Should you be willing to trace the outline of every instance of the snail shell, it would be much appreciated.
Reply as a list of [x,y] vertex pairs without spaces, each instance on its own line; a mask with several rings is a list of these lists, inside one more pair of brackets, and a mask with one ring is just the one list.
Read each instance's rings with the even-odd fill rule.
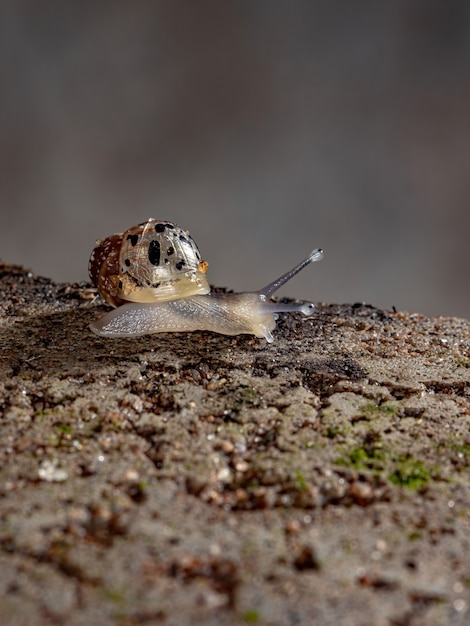
[[205,273],[209,264],[202,260],[198,247],[187,231],[170,222],[151,218],[146,221],[123,232],[98,241],[91,255],[89,263],[89,275],[98,288],[100,295],[110,304],[115,307],[127,302],[162,302],[209,293],[210,289]]

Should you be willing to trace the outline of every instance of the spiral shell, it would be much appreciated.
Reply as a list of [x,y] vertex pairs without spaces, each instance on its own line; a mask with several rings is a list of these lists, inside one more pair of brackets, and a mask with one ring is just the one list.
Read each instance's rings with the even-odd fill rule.
[[98,288],[100,295],[110,304],[115,307],[127,302],[162,302],[180,299],[195,295],[209,293],[210,289],[205,273],[209,264],[202,260],[198,247],[187,231],[168,221],[150,219],[121,233],[110,236],[103,240],[98,240],[89,260],[89,275]]

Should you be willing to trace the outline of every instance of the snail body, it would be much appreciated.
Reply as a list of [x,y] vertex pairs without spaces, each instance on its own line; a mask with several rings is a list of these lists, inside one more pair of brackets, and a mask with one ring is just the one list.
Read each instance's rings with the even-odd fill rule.
[[[186,232],[169,222],[150,219],[145,223],[99,242],[92,253],[89,266],[90,276],[104,299],[116,308],[89,326],[96,335],[111,337],[132,337],[161,332],[183,332],[199,330],[207,330],[227,335],[250,334],[273,341],[272,331],[276,325],[277,314],[281,312],[299,312],[305,315],[312,315],[314,307],[313,303],[285,304],[268,301],[273,293],[309,264],[323,258],[323,250],[317,249],[292,269],[259,291],[236,293],[211,293],[205,274],[208,264],[203,261],[195,243]],[[184,245],[178,248],[177,241]]]

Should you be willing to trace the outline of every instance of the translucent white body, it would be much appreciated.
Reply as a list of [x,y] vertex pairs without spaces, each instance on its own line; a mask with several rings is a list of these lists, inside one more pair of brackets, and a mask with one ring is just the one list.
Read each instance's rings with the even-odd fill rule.
[[91,330],[100,336],[113,337],[132,337],[161,332],[183,332],[199,330],[206,330],[228,335],[249,334],[264,338],[269,342],[273,341],[272,331],[276,325],[277,313],[282,312],[299,312],[305,315],[312,315],[314,307],[313,303],[285,304],[268,301],[271,295],[307,265],[323,258],[323,251],[317,248],[304,260],[288,272],[259,291],[248,293],[196,295],[166,302],[153,302],[149,303],[131,302],[118,307],[90,325]]

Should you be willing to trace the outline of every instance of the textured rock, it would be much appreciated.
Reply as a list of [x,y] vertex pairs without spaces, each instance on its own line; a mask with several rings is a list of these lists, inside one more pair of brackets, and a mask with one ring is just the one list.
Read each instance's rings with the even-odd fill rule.
[[155,335],[134,340],[105,340],[90,334],[87,324],[106,309],[88,284],[58,285],[15,266],[0,265],[0,413],[0,611],[3,625],[66,623],[71,626],[86,624],[337,624],[467,624],[470,620],[470,322],[384,311],[366,305],[320,306],[312,318],[282,315],[272,345],[249,336],[229,337],[207,333]]

